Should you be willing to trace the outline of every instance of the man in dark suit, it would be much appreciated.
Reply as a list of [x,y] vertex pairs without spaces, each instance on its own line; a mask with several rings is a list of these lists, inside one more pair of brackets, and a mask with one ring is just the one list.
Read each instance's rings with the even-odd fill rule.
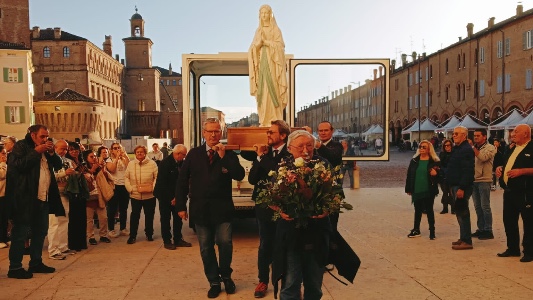
[[[190,205],[189,209],[191,216],[194,220],[205,274],[210,284],[210,289],[208,293],[208,298],[217,298],[221,290],[220,282],[222,279],[227,294],[234,294],[236,288],[231,276],[232,271],[231,266],[233,248],[232,243],[232,227],[231,222],[235,212],[235,208],[232,199],[232,180],[242,180],[245,175],[244,168],[240,165],[237,155],[232,151],[225,151],[225,146],[219,142],[222,135],[220,120],[213,118],[209,118],[203,123],[202,134],[206,142],[198,147],[191,149],[180,171],[176,196],[176,206],[179,216],[186,221],[188,216],[187,211],[187,196],[190,190]],[[214,246],[215,242],[218,246],[219,262],[216,256]]]
[[[257,157],[254,160],[248,176],[249,183],[254,185],[254,190],[251,199],[256,200],[257,195],[264,186],[258,183],[262,180],[267,180],[269,171],[277,170],[279,162],[285,157],[290,155],[286,144],[290,131],[288,124],[282,120],[276,120],[271,122],[271,126],[267,132],[267,137],[268,145],[260,144],[254,145]],[[258,254],[258,271],[259,283],[256,288],[254,294],[254,298],[261,298],[265,297],[269,282],[270,266],[272,262],[272,258],[276,233],[276,223],[272,220],[273,216],[273,210],[269,208],[263,208],[258,205],[255,208],[260,240]]]
[[529,262],[533,261],[533,143],[531,143],[531,128],[525,124],[520,124],[514,130],[513,142],[515,146],[505,153],[503,166],[496,167],[496,174],[500,179],[500,184],[504,189],[503,202],[503,219],[507,240],[507,248],[504,252],[496,254],[500,257],[520,257],[520,242],[518,220],[520,214],[523,222],[523,236],[522,243],[524,256],[519,260],[522,262]]
[[[326,121],[322,121],[318,126],[318,132],[319,138],[316,142],[315,147],[317,151],[318,155],[328,160],[331,165],[331,169],[342,165],[343,146],[338,142],[333,140],[332,137],[334,129],[330,122]],[[333,213],[329,215],[329,216],[333,233],[337,232],[337,228],[339,217],[339,213]],[[331,263],[331,259],[328,259],[328,263],[326,266],[326,270],[333,270],[333,264]],[[330,239],[330,245],[335,248],[335,241]],[[338,183],[342,185],[342,180]],[[331,235],[335,237],[335,234]],[[341,195],[344,197],[344,194]]]
[[[174,147],[172,154],[162,160],[158,167],[158,175],[154,190],[154,196],[156,196],[159,202],[161,229],[161,233],[164,243],[164,247],[169,250],[174,250],[178,247],[191,247],[191,244],[183,240],[183,237],[181,232],[183,223],[181,218],[177,214],[175,206],[176,201],[175,196],[179,171],[182,165],[188,149],[183,145],[179,144]],[[174,231],[171,235],[170,224],[171,217],[173,222],[172,227]],[[172,237],[174,237],[174,243],[172,243]]]

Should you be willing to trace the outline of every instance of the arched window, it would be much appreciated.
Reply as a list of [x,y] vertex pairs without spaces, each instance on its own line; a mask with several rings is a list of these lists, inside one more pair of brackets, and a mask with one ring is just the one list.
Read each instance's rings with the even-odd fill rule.
[[47,46],[43,48],[43,57],[46,58],[50,58],[50,48]]
[[70,57],[70,48],[66,46],[64,47],[63,48],[63,57],[68,58]]

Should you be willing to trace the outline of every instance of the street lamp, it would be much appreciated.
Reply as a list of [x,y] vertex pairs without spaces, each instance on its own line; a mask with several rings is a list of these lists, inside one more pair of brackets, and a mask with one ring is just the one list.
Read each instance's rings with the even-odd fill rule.
[[358,85],[358,97],[357,101],[358,105],[358,111],[357,126],[356,130],[359,134],[359,138],[361,138],[360,120],[361,116],[361,103],[360,94],[361,96],[360,89],[360,81],[356,82],[358,83],[354,82],[349,82]]

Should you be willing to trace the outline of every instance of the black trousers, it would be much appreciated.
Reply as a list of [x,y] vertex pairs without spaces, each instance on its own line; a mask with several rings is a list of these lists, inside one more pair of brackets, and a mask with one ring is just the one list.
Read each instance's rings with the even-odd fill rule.
[[[174,244],[182,238],[182,232],[181,234],[183,224],[182,220],[178,215],[175,206],[170,204],[171,200],[163,200],[159,199],[159,206],[161,229],[161,233],[164,243],[172,244],[172,237],[174,237]],[[172,232],[171,234],[170,222],[172,218]]]
[[156,203],[156,198],[152,198],[145,200],[138,200],[131,198],[131,206],[132,208],[130,218],[130,237],[136,238],[138,230],[141,210],[144,210],[145,218],[145,234],[148,236],[152,236],[154,232],[153,224],[154,220],[155,211]]
[[430,196],[425,198],[414,201],[415,214],[414,217],[414,225],[413,229],[420,230],[420,225],[423,212],[426,211],[429,226],[429,230],[435,230],[435,221],[433,208],[435,196]]
[[127,212],[130,200],[129,195],[124,185],[116,185],[115,187],[114,194],[107,204],[108,229],[110,231],[115,229],[115,216],[118,209],[119,212],[120,230],[126,229],[127,217]]
[[5,243],[7,243],[8,239],[7,237],[8,219],[7,214],[8,216],[7,209],[7,199],[4,197],[0,197],[0,242]]
[[507,240],[507,248],[513,252],[520,252],[520,241],[518,220],[520,215],[522,217],[524,233],[523,236],[522,245],[524,249],[523,251],[525,255],[533,256],[533,203],[527,203],[526,198],[525,191],[517,191],[505,190],[503,196],[504,200],[503,209],[503,219]]
[[87,228],[86,207],[86,200],[80,197],[79,194],[69,195],[69,212],[68,235],[68,245],[69,249],[76,250],[87,249],[86,228]]

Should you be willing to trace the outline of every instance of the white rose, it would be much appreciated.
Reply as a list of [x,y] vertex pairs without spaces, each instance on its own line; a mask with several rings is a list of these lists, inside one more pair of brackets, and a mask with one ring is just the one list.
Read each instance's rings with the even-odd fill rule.
[[297,167],[303,167],[305,164],[305,160],[301,157],[297,158],[296,157],[294,164]]

